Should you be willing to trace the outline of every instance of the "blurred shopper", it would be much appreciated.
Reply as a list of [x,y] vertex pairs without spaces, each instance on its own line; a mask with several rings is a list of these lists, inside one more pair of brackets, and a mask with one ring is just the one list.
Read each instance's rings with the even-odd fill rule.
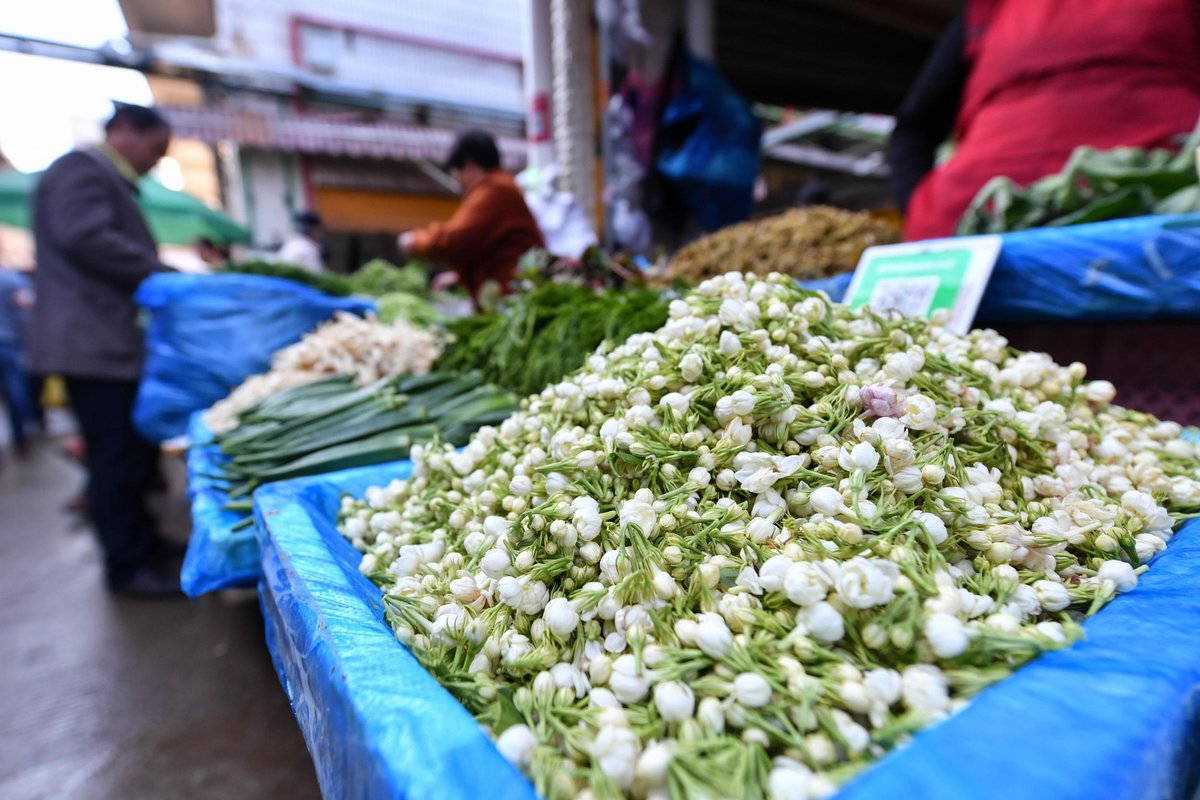
[[22,272],[0,268],[0,399],[6,407],[14,452],[19,456],[26,455],[30,433],[37,422],[36,407],[30,392],[27,370],[28,366],[25,352],[28,317],[33,304],[34,295],[31,280]]
[[430,260],[450,267],[460,283],[465,287],[478,308],[480,293],[486,283],[495,283],[501,293],[507,293],[521,256],[531,248],[544,246],[543,238],[536,221],[512,177],[500,169],[500,156],[494,139],[484,131],[468,130],[458,136],[447,159],[446,168],[462,190],[463,201],[450,220],[401,234],[397,242],[402,255]]
[[[1119,146],[1156,147],[1178,145],[1200,117],[1200,6],[1188,0],[967,0],[962,13],[939,41],[900,110],[889,151],[896,200],[907,209],[906,238],[917,239],[951,235],[971,201],[989,179],[1004,175],[1023,185],[1062,169],[1074,147],[1084,144],[1103,149]],[[956,148],[950,160],[935,168],[935,151],[953,133]]]
[[105,142],[97,147],[76,151],[59,158],[42,176],[34,199],[34,230],[39,265],[34,275],[37,293],[32,330],[33,364],[40,373],[62,375],[86,445],[88,509],[105,556],[108,586],[116,592],[147,596],[178,594],[178,577],[160,557],[163,547],[145,504],[145,495],[157,471],[158,448],[141,438],[132,424],[132,411],[142,367],[144,344],[133,296],[141,280],[167,268],[159,262],[155,243],[137,202],[138,180],[163,157],[170,139],[169,125],[154,109],[122,104],[107,123]]
[[322,247],[324,239],[324,229],[320,218],[315,212],[305,211],[296,214],[294,218],[295,231],[284,243],[275,257],[279,262],[299,266],[313,273],[325,272],[325,266],[322,254]]

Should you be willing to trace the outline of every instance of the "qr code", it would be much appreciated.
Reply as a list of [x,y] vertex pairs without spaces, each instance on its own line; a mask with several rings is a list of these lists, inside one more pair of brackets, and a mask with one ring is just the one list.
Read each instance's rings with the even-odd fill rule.
[[871,295],[867,304],[877,311],[895,310],[906,316],[927,318],[931,304],[939,285],[938,278],[928,277],[880,278],[872,288]]

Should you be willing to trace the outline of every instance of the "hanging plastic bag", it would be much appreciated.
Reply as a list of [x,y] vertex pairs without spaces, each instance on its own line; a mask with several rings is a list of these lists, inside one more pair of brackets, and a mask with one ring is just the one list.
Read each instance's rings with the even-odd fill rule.
[[355,298],[336,298],[289,280],[263,276],[232,274],[210,275],[170,273],[154,275],[140,285],[135,298],[148,317],[146,332],[146,360],[134,410],[134,423],[145,437],[157,442],[185,434],[191,414],[223,399],[248,376],[268,370],[273,353],[297,340],[338,311],[361,313],[374,309],[371,301]]
[[754,184],[759,172],[762,129],[748,102],[736,92],[712,65],[681,49],[682,89],[664,108],[659,135],[659,151],[655,163],[659,172],[681,190],[683,200],[705,229],[712,230],[746,219],[752,209]]

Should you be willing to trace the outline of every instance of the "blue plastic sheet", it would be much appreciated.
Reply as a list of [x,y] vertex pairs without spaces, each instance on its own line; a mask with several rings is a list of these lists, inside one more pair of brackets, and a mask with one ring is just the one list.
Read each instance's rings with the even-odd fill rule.
[[659,172],[679,187],[684,201],[705,229],[712,230],[747,219],[753,205],[753,187],[759,173],[761,124],[750,105],[721,75],[713,65],[684,51],[682,57],[683,86],[679,94],[670,100],[662,115],[658,137],[660,149],[654,162]]
[[[1086,640],[1043,657],[983,693],[960,714],[920,734],[843,788],[837,800],[890,800],[896,798],[999,800],[1142,800],[1190,796],[1200,753],[1196,727],[1200,707],[1200,521],[1186,525],[1132,592],[1120,596],[1085,624]],[[268,619],[268,645],[310,747],[326,798],[532,797],[528,782],[505,763],[463,709],[424,672],[383,621],[379,590],[357,572],[359,556],[337,532],[334,521],[342,492],[358,495],[405,473],[396,465],[361,469],[270,485],[256,493],[255,504],[263,550],[263,607]]]
[[267,370],[274,352],[294,342],[338,311],[361,313],[374,309],[372,302],[359,298],[337,298],[293,281],[265,276],[233,274],[207,275],[171,273],[155,275],[143,282],[134,297],[148,316],[145,365],[134,410],[134,422],[143,435],[155,442],[185,434],[191,413],[206,408],[227,395],[247,377]]
[[404,462],[267,485],[255,493],[255,510],[262,547],[264,576],[260,592],[266,625],[268,646],[312,755],[324,798],[409,798],[413,800],[534,799],[533,787],[502,758],[469,714],[399,645],[383,619],[378,589],[357,572],[358,555],[337,531],[334,522],[342,492],[360,494],[368,487],[408,475],[412,464]]
[[[977,314],[978,323],[1056,320],[1124,321],[1200,317],[1200,215],[1141,217],[1060,228],[1048,228],[1004,234],[1001,252]],[[842,299],[852,277],[848,274],[800,284],[807,288],[825,290],[835,302]]]
[[261,561],[257,539],[252,526],[243,525],[252,515],[225,509],[229,499],[227,485],[216,476],[223,458],[218,448],[212,444],[212,434],[202,420],[203,412],[195,412],[187,431],[192,446],[187,455],[187,491],[191,506],[192,530],[180,575],[181,586],[185,594],[194,598],[206,593],[228,588],[254,586],[261,574]]

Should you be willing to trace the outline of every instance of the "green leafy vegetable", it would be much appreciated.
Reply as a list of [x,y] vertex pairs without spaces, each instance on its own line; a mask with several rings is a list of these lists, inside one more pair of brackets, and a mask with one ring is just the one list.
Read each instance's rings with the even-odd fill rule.
[[218,272],[252,274],[285,279],[310,286],[333,296],[345,297],[353,293],[351,285],[340,275],[328,272],[315,273],[297,265],[259,260],[255,260],[232,264],[219,270]]
[[456,339],[444,350],[436,368],[453,372],[477,370],[489,381],[523,395],[535,394],[580,366],[602,342],[620,343],[632,334],[657,329],[666,321],[668,303],[652,290],[598,291],[579,286],[550,283],[506,300],[498,313],[453,320],[446,326]]
[[355,292],[377,297],[393,293],[406,293],[416,295],[425,295],[428,289],[429,271],[421,262],[412,261],[403,267],[399,267],[383,259],[375,259],[365,264],[349,277],[349,282]]
[[1102,151],[1087,146],[1076,148],[1062,171],[1022,188],[1007,177],[995,177],[981,189],[959,223],[957,234],[962,235],[1007,232],[1039,227],[1056,227],[1152,214],[1174,214],[1200,211],[1200,190],[1197,186],[1196,150],[1200,143],[1199,126],[1178,152],[1162,149],[1147,150],[1133,147],[1123,147]]

